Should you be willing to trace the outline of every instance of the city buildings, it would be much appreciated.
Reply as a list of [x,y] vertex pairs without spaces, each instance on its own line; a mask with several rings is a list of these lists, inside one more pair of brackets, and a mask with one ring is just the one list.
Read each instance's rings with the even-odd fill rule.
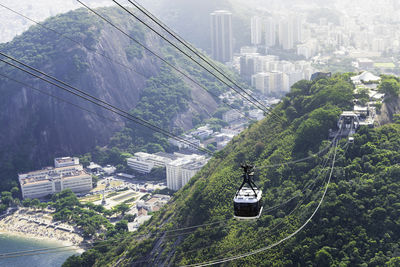
[[83,166],[79,164],[79,159],[77,158],[63,157],[65,158],[57,158],[54,160],[55,164],[55,168],[51,167],[48,167],[44,169],[23,174],[19,174],[19,181],[21,186],[22,196],[24,198],[38,198],[60,192],[65,189],[71,189],[74,193],[89,191],[93,188],[91,175],[90,175],[83,170]]
[[166,166],[167,182],[167,187],[172,190],[178,190],[184,186],[206,163],[207,161],[205,157],[200,155],[193,154],[191,155],[182,155],[177,159],[168,163]]
[[232,122],[241,118],[243,116],[236,110],[231,110],[229,111],[228,111],[222,115],[223,122],[224,121],[228,123]]
[[262,20],[260,17],[256,16],[255,16],[251,18],[251,44],[253,45],[257,45],[261,44],[262,40]]
[[217,10],[210,14],[211,20],[211,29],[212,55],[213,59],[217,60],[224,63],[232,61],[233,51],[232,23],[232,15],[229,11],[221,10]]
[[265,25],[265,43],[266,47],[273,47],[276,45],[277,41],[277,26],[275,21],[271,18],[267,18],[264,23]]
[[162,156],[155,154],[151,154],[143,152],[136,152],[133,157],[127,159],[127,165],[134,170],[141,173],[150,173],[153,168],[158,167],[165,167],[167,163],[171,162],[172,160],[176,158],[177,157],[168,157]]

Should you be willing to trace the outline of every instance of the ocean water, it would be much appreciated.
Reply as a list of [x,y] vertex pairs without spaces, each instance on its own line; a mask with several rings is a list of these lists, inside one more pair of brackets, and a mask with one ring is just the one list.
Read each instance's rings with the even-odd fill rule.
[[8,254],[9,258],[3,258],[2,256],[6,253],[11,253],[29,250],[36,250],[59,247],[63,246],[63,244],[59,242],[45,241],[37,239],[20,237],[18,236],[13,236],[5,234],[0,234],[0,267],[11,267],[57,267],[62,265],[65,260],[71,255],[78,254],[78,250],[70,250],[66,251],[66,249],[72,249],[73,247],[66,248],[56,253],[49,253],[45,250],[42,251],[28,252],[37,255],[31,255],[12,257],[12,254]]

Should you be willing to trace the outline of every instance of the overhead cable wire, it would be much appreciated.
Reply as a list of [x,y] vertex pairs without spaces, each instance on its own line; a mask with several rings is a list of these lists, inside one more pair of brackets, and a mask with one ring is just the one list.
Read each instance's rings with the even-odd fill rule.
[[[98,12],[81,1],[79,0],[75,0],[78,2],[83,6],[87,8],[90,11],[102,19],[120,32],[127,37],[142,47],[147,51],[156,57],[160,60],[167,65],[172,68],[183,76],[188,79],[195,84],[196,84],[205,90],[208,91],[204,86],[198,83],[195,79],[191,77],[187,74],[181,69],[177,67],[172,64],[155,52],[149,48],[141,42],[134,38],[119,27],[115,24],[109,19],[102,15]],[[258,108],[264,111],[264,109],[260,108],[257,104],[250,100],[244,97],[247,100]],[[236,92],[239,93],[240,95],[240,92]]]
[[[39,22],[33,19],[0,3],[0,6],[26,19],[45,29],[54,33],[78,45],[83,48],[84,48],[91,52],[101,56],[108,60],[136,73],[137,74],[147,79],[152,78],[145,75],[145,74],[115,59],[97,51],[97,50],[89,47],[82,42],[76,40],[67,36],[67,35],[62,33]],[[223,98],[222,100],[221,100],[223,104],[238,112],[243,116],[249,120],[252,120],[248,116],[239,109],[238,109],[224,100]],[[211,95],[217,99],[220,97],[205,87],[200,87],[207,91]],[[159,84],[168,87],[167,83],[159,82]],[[196,84],[198,87],[202,85]]]
[[[324,172],[326,171],[325,168],[327,164],[331,157],[332,151],[330,151],[328,156],[323,162],[322,167],[315,178],[313,183],[305,187],[311,187],[311,191],[302,198],[290,212],[286,215],[285,216],[286,220],[297,210],[299,209],[304,202],[306,198],[308,198],[313,193],[315,185],[315,183]],[[282,220],[274,225],[272,228],[268,229],[269,230],[265,233],[271,234],[275,231],[284,223],[285,223],[285,220]],[[183,251],[184,254],[196,251],[201,251],[212,247],[215,245],[209,245],[211,246],[202,247],[198,249],[194,249],[189,251]],[[150,263],[150,260],[141,260],[130,263],[133,265],[137,263],[147,262]],[[280,207],[281,205],[277,205],[267,210],[267,212],[269,212]],[[327,177],[323,180],[323,184],[324,184]],[[224,229],[228,228],[228,226],[227,226],[222,229]],[[265,214],[265,211],[263,211],[263,214]],[[164,237],[167,238],[171,236],[169,236]]]
[[[224,226],[230,219],[213,222],[197,225],[168,230],[161,232],[152,233],[132,236],[132,238],[138,238],[143,237],[148,238],[152,238],[163,235],[165,236],[162,238],[168,238],[180,236],[189,234],[193,233],[193,229],[197,230],[198,228],[206,226],[210,226],[218,224],[223,224],[215,227],[219,228]],[[67,246],[45,248],[32,250],[18,251],[0,254],[0,260],[11,257],[28,256],[41,254],[54,253],[59,253],[65,251],[73,250],[71,244]],[[93,245],[100,246],[105,245],[108,243],[116,242],[121,239],[112,239],[108,240],[96,241],[92,243],[81,243],[80,245],[86,246]],[[311,189],[311,192],[301,200],[291,212],[284,217],[287,217],[294,213],[294,211],[298,209],[305,199],[307,197],[311,194],[314,189]],[[290,202],[293,198],[292,198],[287,201],[263,211],[263,215],[264,214],[278,208],[283,205]],[[304,188],[302,192],[304,193],[310,186],[314,187],[315,183],[318,179],[322,172],[321,170],[317,176],[312,183]],[[267,232],[270,233],[278,228],[283,222],[280,222]],[[168,235],[168,233],[178,232],[183,230],[190,230],[192,231],[176,234]],[[327,162],[330,157],[330,155],[323,165],[322,170],[324,170]],[[126,240],[125,236],[121,241]],[[145,261],[139,261],[142,262],[147,262]]]
[[286,237],[268,246],[235,256],[223,258],[216,260],[200,263],[187,265],[183,265],[186,267],[197,266],[207,266],[225,263],[257,254],[265,251],[277,246],[298,234],[302,229],[304,229],[313,218],[319,209],[323,202],[327,192],[332,177],[336,159],[337,147],[336,143],[330,172],[329,177],[327,182],[323,193],[319,202],[317,206],[309,218],[305,221],[306,222],[302,225],[295,231]]
[[24,63],[12,57],[7,55],[0,51],[0,55],[2,55],[34,71],[55,81],[55,82],[48,80],[37,74],[33,73],[14,64],[3,59],[0,59],[1,61],[30,75],[42,80],[59,88],[83,99],[99,106],[123,117],[134,122],[152,130],[158,132],[171,138],[186,144],[198,150],[206,153],[211,155],[214,153],[209,150],[173,134],[163,129],[129,113],[102,100],[89,94],[66,83],[43,72]]
[[[183,42],[181,42],[179,38],[174,36],[174,34],[165,27],[150,16],[139,7],[139,10],[155,22],[162,28],[165,30],[177,40],[188,48],[191,52],[195,54],[216,71],[232,84],[229,84],[224,80],[219,77],[212,71],[198,61],[177,45],[171,41],[152,27],[139,17],[118,2],[114,0],[112,1],[115,3],[133,17],[152,31],[192,61],[198,65],[204,70],[213,76],[221,82],[230,88],[234,90],[247,100],[250,101],[247,97],[249,97],[252,101],[253,105],[257,104],[256,106],[261,110],[265,112],[268,111],[272,114],[279,120],[283,122],[280,116],[275,114],[270,107],[267,107],[257,99],[250,94],[224,73],[213,65],[209,63],[207,59],[196,51],[192,49]],[[128,0],[131,4],[137,7],[134,2]],[[236,87],[239,91],[235,90],[234,87]]]
[[330,148],[336,141],[339,135],[342,131],[340,128],[330,143],[326,146],[317,152],[309,156],[295,160],[289,161],[284,162],[280,163],[266,165],[256,166],[253,168],[256,170],[260,170],[268,168],[272,168],[281,166],[285,164],[293,164],[309,160],[310,159],[314,158],[320,155]]
[[93,114],[97,116],[115,123],[121,123],[121,121],[114,120],[112,119],[97,113],[93,111],[78,105],[63,98],[52,94],[45,91],[32,86],[26,83],[22,82],[10,77],[7,75],[0,73],[0,77],[1,76],[8,79],[25,87],[29,88],[38,92],[42,94],[46,95],[55,99],[59,101],[64,102],[77,108],[87,112]]

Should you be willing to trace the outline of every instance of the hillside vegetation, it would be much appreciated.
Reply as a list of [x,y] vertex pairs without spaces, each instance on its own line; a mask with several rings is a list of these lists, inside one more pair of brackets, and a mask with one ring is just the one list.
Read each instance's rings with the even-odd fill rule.
[[[267,246],[289,235],[305,222],[317,206],[331,163],[332,150],[310,160],[293,164],[285,164],[285,162],[303,157],[320,150],[330,143],[326,139],[330,128],[334,129],[341,111],[352,109],[353,87],[349,80],[350,73],[312,82],[302,81],[294,85],[291,93],[273,110],[284,122],[270,117],[254,125],[233,140],[225,149],[221,151],[182,189],[175,194],[172,202],[150,220],[137,234],[146,234],[147,238],[134,234],[117,243],[108,243],[96,246],[82,255],[69,258],[63,266],[177,266],[202,262],[244,253]],[[400,265],[398,241],[400,237],[400,220],[398,215],[400,211],[400,124],[390,124],[376,129],[361,128],[355,136],[355,144],[346,144],[346,140],[341,140],[338,147],[336,164],[326,198],[313,220],[297,236],[270,250],[228,263],[233,266],[394,266]],[[264,191],[264,212],[260,219],[254,222],[239,222],[233,219],[232,201],[235,191],[240,184],[240,162],[251,162],[259,166],[281,163],[278,167],[264,168],[256,172],[256,182]],[[202,224],[208,225],[176,231],[170,230]]]

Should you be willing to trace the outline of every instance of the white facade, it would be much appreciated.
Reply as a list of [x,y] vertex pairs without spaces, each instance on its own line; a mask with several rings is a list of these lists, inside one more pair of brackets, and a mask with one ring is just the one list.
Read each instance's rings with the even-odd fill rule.
[[252,86],[256,88],[256,90],[260,91],[262,94],[266,95],[270,94],[270,74],[267,72],[263,72],[261,73],[257,73],[257,74],[252,76]]
[[222,115],[222,117],[223,121],[228,122],[228,123],[239,119],[241,118],[241,114],[236,110],[231,110],[229,111],[228,111]]
[[270,19],[266,19],[265,24],[265,43],[267,47],[272,47],[276,45],[276,40],[277,32],[276,28],[277,28],[276,24],[272,18],[268,18]]
[[219,10],[210,14],[211,18],[211,31],[212,51],[212,55],[213,59],[217,60],[224,63],[232,61],[233,53],[232,16],[231,12],[223,10]]
[[59,192],[65,189],[71,189],[74,193],[80,192],[89,191],[93,188],[92,181],[92,176],[85,172],[82,165],[75,165],[55,168],[50,167],[45,169],[24,174],[19,174],[19,180],[23,198],[38,198]]
[[171,158],[163,157],[158,155],[150,154],[143,152],[138,152],[134,154],[134,157],[130,158],[127,159],[127,165],[131,168],[139,172],[144,173],[148,173],[155,167],[165,167],[168,162],[172,161],[172,159]]
[[127,164],[128,166],[136,171],[143,173],[150,173],[151,171],[154,167],[154,163],[145,161],[146,160],[142,160],[139,158],[128,158],[127,160]]
[[200,140],[196,139],[189,135],[184,135],[183,134],[182,139],[186,141],[179,141],[173,138],[169,138],[169,142],[173,145],[178,147],[180,149],[184,149],[197,150],[196,146],[197,147],[199,147],[201,144]]
[[79,158],[75,157],[63,157],[59,158],[55,158],[54,161],[55,168],[59,168],[62,167],[78,165],[79,163]]
[[290,20],[286,19],[279,22],[279,43],[283,49],[288,50],[293,49],[294,47],[293,30],[293,26]]
[[192,155],[186,155],[176,160],[171,162],[166,165],[167,183],[167,187],[172,190],[178,190],[184,186],[206,163],[205,157],[198,155],[194,154]]
[[262,38],[262,19],[259,17],[255,16],[251,18],[251,44],[256,45],[257,45],[261,44]]

